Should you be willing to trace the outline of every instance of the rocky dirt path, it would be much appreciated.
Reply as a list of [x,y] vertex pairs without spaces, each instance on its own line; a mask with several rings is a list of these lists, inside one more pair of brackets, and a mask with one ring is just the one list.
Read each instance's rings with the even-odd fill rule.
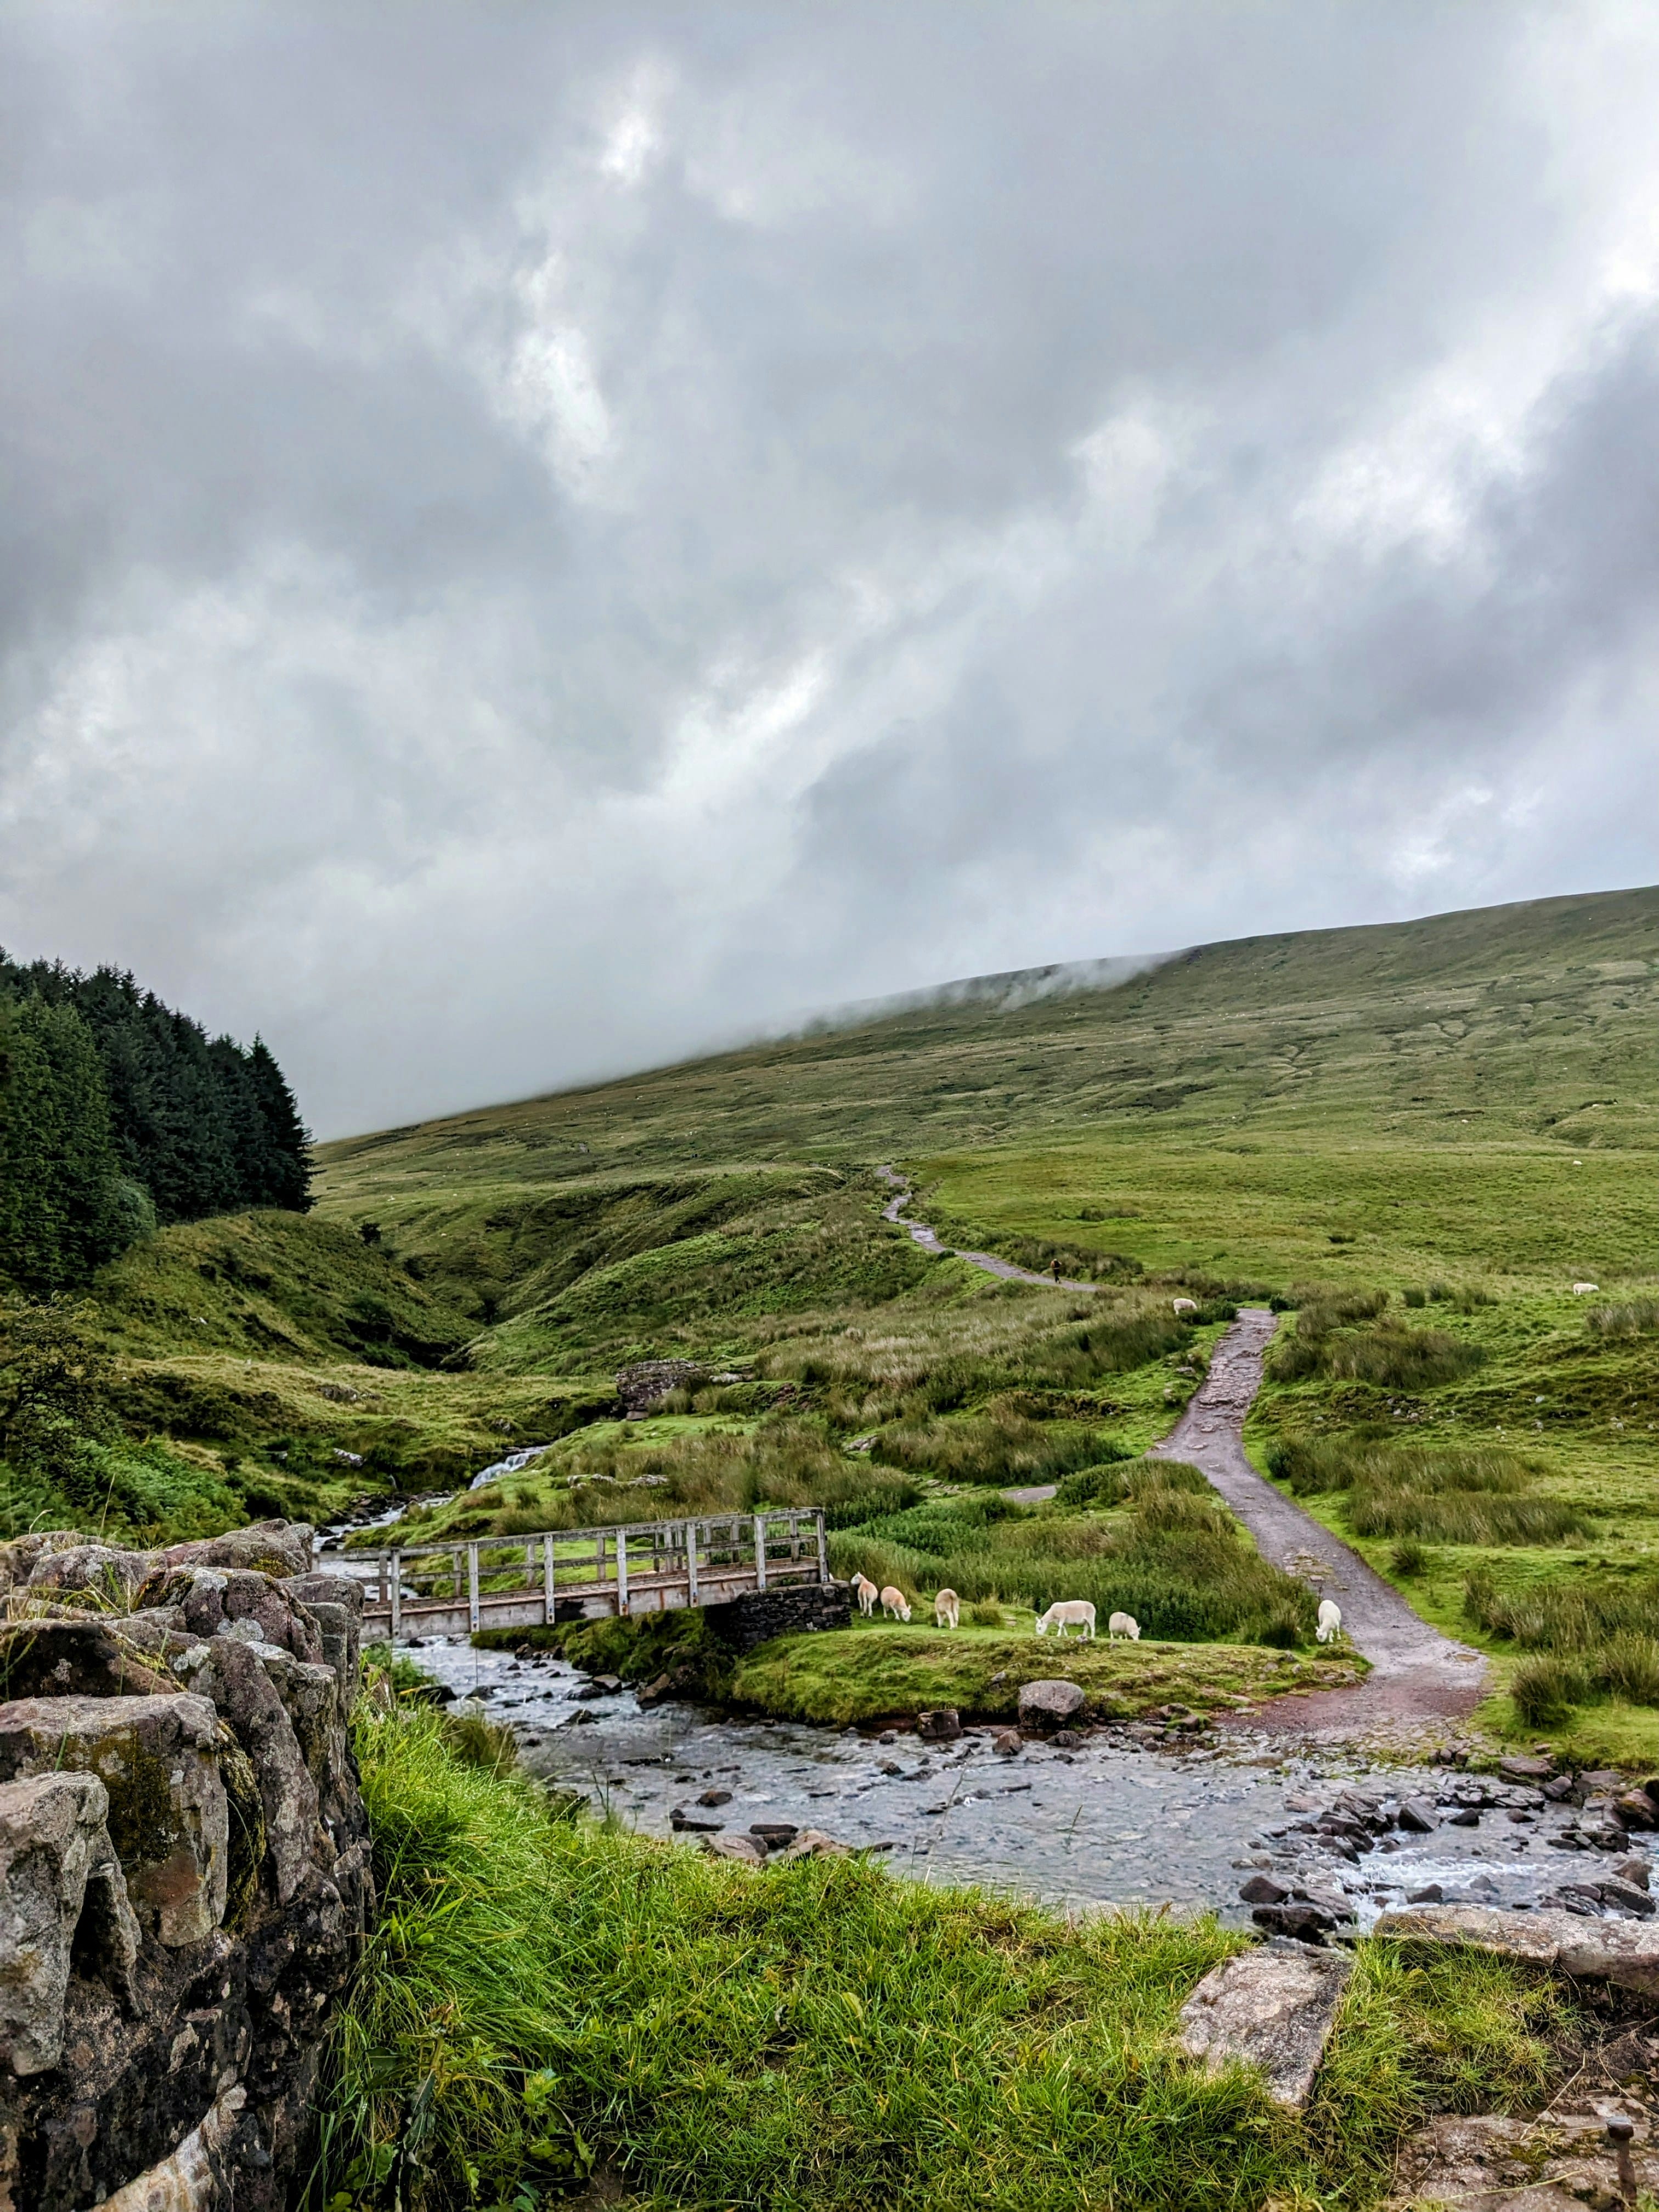
[[[1483,1696],[1485,1668],[1480,1654],[1433,1629],[1356,1553],[1254,1469],[1243,1449],[1242,1428],[1261,1382],[1264,1356],[1279,1318],[1266,1309],[1245,1308],[1212,1354],[1209,1372],[1173,1431],[1151,1454],[1198,1466],[1254,1536],[1264,1556],[1331,1598],[1341,1607],[1345,1632],[1372,1670],[1358,1688],[1277,1700],[1256,1715],[1254,1724],[1263,1729],[1345,1740],[1358,1735],[1405,1745],[1443,1723],[1465,1718]],[[919,1247],[941,1255],[948,1253],[999,1278],[1092,1294],[1100,1285],[1032,1273],[990,1254],[945,1246],[931,1226],[904,1218],[913,1189],[908,1177],[885,1164],[877,1173],[896,1188],[882,1218],[906,1227]],[[1052,1486],[1004,1492],[1021,1503],[1036,1503],[1053,1495]]]
[[895,1196],[883,1210],[883,1218],[906,1228],[917,1245],[933,1255],[954,1256],[995,1277],[1043,1286],[1092,1293],[1099,1288],[1097,1285],[1027,1271],[990,1253],[945,1246],[934,1231],[927,1224],[902,1218],[902,1211],[913,1195],[910,1180],[887,1164],[878,1167],[877,1175],[896,1188]]
[[1258,1717],[1260,1724],[1348,1734],[1388,1725],[1461,1718],[1473,1710],[1483,1693],[1484,1664],[1479,1654],[1431,1627],[1354,1552],[1254,1469],[1243,1449],[1242,1427],[1261,1382],[1264,1355],[1279,1319],[1264,1309],[1244,1308],[1212,1357],[1210,1370],[1175,1430],[1148,1455],[1182,1461],[1200,1468],[1254,1536],[1262,1554],[1341,1607],[1344,1630],[1373,1670],[1358,1689],[1278,1701]]

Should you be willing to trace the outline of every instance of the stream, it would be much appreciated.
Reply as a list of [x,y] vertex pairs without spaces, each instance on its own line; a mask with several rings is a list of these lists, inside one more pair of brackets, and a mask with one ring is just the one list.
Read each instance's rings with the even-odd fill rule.
[[[1380,1912],[1434,1885],[1445,1899],[1521,1908],[1559,1902],[1563,1884],[1597,1885],[1648,1851],[1650,1838],[1622,1837],[1571,1802],[1552,1803],[1536,1786],[1446,1768],[1382,1764],[1320,1746],[1265,1750],[1259,1732],[1216,1729],[1190,1752],[1146,1749],[1115,1730],[1088,1730],[1074,1751],[1029,1741],[1011,1759],[993,1749],[995,1729],[970,1729],[951,1745],[924,1744],[913,1735],[726,1717],[684,1703],[641,1709],[629,1689],[603,1696],[584,1674],[556,1658],[473,1650],[462,1639],[432,1639],[416,1655],[422,1669],[515,1734],[526,1771],[585,1796],[592,1809],[647,1836],[671,1836],[676,1810],[708,1832],[770,1820],[818,1829],[916,1879],[988,1885],[1067,1908],[1169,1903],[1179,1910],[1212,1908],[1234,1923],[1251,1917],[1238,1891],[1255,1874],[1323,1903],[1363,1931]],[[1405,1798],[1425,1802],[1436,1825],[1425,1834],[1388,1826],[1369,1838],[1352,1807],[1389,1808]],[[1359,1835],[1310,1833],[1321,1815],[1333,1815]],[[1589,1819],[1601,1847],[1565,1844]],[[709,1792],[731,1793],[715,1807],[698,1803]],[[1573,1909],[1601,1910],[1586,1896]]]

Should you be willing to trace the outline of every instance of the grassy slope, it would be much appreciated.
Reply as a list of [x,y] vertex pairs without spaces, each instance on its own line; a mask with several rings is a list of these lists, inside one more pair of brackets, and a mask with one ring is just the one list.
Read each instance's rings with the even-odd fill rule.
[[[672,1352],[751,1368],[835,1438],[918,1419],[941,1371],[968,1370],[977,1389],[942,1413],[945,1425],[979,1419],[997,1394],[1043,1419],[1080,1419],[1136,1447],[1159,1433],[1191,1385],[1182,1350],[1079,1382],[1066,1334],[1086,1307],[1064,1295],[991,1285],[883,1227],[868,1162],[897,1156],[921,1173],[933,1218],[995,1248],[1126,1254],[1146,1267],[1258,1285],[1487,1283],[1500,1304],[1433,1322],[1479,1338],[1487,1363],[1473,1378],[1423,1394],[1416,1411],[1450,1441],[1525,1435],[1547,1462],[1540,1484],[1596,1509],[1595,1542],[1540,1548],[1498,1563],[1517,1578],[1639,1562],[1656,1541],[1652,1347],[1589,1346],[1565,1285],[1583,1273],[1613,1289],[1639,1284],[1654,1261],[1656,1115],[1647,1073],[1659,972],[1659,894],[1646,890],[1483,911],[1395,927],[1248,940],[1182,957],[1115,991],[958,1002],[325,1148],[320,1218],[254,1217],[171,1231],[110,1272],[99,1288],[124,1358],[125,1418],[292,1510],[325,1510],[353,1489],[440,1487],[503,1445],[556,1433],[595,1407],[623,1359]],[[1386,1404],[1316,1383],[1267,1392],[1257,1425],[1392,1419]],[[562,1510],[567,1458],[464,1509],[478,1526]],[[1403,1587],[1434,1617],[1455,1622],[1466,1559],[1448,1546]],[[1094,1304],[1128,1321],[1153,1310],[1159,1293],[1124,1281]],[[383,1364],[433,1358],[467,1337],[472,1372]],[[354,1229],[378,1221],[386,1245],[365,1248]],[[1342,1526],[1340,1500],[1315,1505]]]

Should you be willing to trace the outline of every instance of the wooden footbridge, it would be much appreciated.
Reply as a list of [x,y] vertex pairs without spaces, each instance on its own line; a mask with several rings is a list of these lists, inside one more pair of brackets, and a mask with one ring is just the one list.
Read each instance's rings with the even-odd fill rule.
[[328,1555],[329,1571],[350,1573],[365,1589],[365,1636],[391,1640],[656,1612],[683,1607],[718,1605],[754,1591],[800,1584],[830,1583],[823,1511],[784,1510],[757,1514],[337,1552]]

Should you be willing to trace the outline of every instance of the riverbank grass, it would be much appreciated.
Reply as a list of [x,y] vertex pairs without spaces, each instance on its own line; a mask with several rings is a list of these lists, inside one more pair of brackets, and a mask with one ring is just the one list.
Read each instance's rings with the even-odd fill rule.
[[1084,1925],[981,1893],[933,1889],[848,1860],[747,1873],[692,1852],[562,1818],[532,1784],[465,1763],[430,1711],[368,1708],[356,1728],[382,1910],[351,1996],[332,2028],[314,2203],[423,2212],[502,2203],[531,2212],[592,2174],[614,2203],[762,2206],[836,2212],[882,2203],[1063,2212],[1109,2203],[1126,2212],[1221,2212],[1266,2203],[1362,2206],[1380,2197],[1397,2137],[1433,2109],[1477,2110],[1540,2097],[1573,2040],[1572,1995],[1504,1963],[1452,1953],[1419,1963],[1387,1946],[1364,1945],[1320,2094],[1304,2124],[1278,2115],[1241,2069],[1212,2079],[1186,2063],[1170,2040],[1180,2004],[1209,1967],[1249,1939],[1208,1919],[1103,1916]]
[[1347,1686],[1367,1670],[1357,1657],[1316,1657],[1243,1645],[1063,1640],[964,1628],[955,1632],[884,1624],[777,1639],[739,1662],[732,1677],[732,1700],[776,1717],[840,1727],[901,1718],[933,1706],[955,1706],[965,1719],[1013,1720],[1022,1684],[1042,1678],[1074,1681],[1086,1692],[1091,1715],[1127,1720],[1167,1704],[1208,1712],[1290,1692]]

